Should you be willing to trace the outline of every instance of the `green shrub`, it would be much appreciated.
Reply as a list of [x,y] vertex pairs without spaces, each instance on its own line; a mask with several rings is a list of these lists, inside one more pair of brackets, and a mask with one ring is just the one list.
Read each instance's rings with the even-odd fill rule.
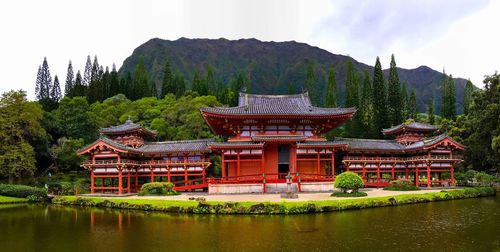
[[389,186],[385,187],[384,190],[397,191],[405,191],[420,190],[420,188],[416,186],[414,186],[410,180],[406,179],[399,179],[397,180],[391,181]]
[[352,190],[353,192],[357,192],[359,188],[363,187],[364,185],[362,178],[357,174],[353,172],[345,172],[340,174],[335,178],[334,187],[339,188],[346,194],[347,190]]
[[32,199],[41,199],[37,201],[41,201],[44,200],[48,198],[47,193],[45,189],[39,188],[23,185],[0,184],[0,195],[21,198],[26,198],[29,196],[33,195],[34,196],[29,198]]
[[367,193],[358,191],[358,192],[347,193],[341,192],[336,192],[331,194],[331,196],[338,197],[362,197],[367,196]]
[[143,185],[142,185],[141,189],[138,194],[139,196],[152,195],[178,195],[179,193],[172,188],[174,188],[174,184],[173,183],[165,182],[150,182],[152,183],[147,183]]
[[491,185],[491,183],[493,183],[495,179],[495,177],[486,173],[487,172],[477,172],[474,177],[474,180],[478,182],[481,185]]

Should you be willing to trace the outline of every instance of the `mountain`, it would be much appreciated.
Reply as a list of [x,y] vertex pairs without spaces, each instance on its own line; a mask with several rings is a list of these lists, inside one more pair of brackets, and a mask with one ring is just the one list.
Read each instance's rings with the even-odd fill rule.
[[[144,58],[146,68],[150,78],[159,86],[161,85],[163,65],[168,58],[174,71],[182,74],[190,84],[195,71],[205,74],[209,64],[212,65],[214,76],[226,82],[238,73],[244,73],[250,80],[250,92],[266,94],[283,94],[287,92],[289,82],[294,86],[298,93],[304,88],[307,64],[312,59],[314,63],[315,76],[318,82],[317,86],[318,90],[324,90],[329,67],[333,66],[336,73],[336,82],[343,100],[345,91],[346,63],[351,57],[332,53],[317,47],[293,41],[283,42],[265,42],[254,39],[229,40],[225,39],[190,39],[182,38],[172,41],[154,38],[139,46],[133,51],[132,55],[125,59],[119,73],[124,76],[129,72],[133,74],[135,66],[139,62],[140,56]],[[418,110],[424,113],[429,97],[435,96],[436,111],[440,112],[441,88],[442,73],[425,66],[421,66],[415,69],[408,69],[398,68],[400,80],[407,82],[408,93],[414,89],[417,95]],[[457,97],[457,109],[461,114],[464,88],[467,80],[460,78],[455,78]],[[352,59],[356,69],[361,72],[367,69],[371,76],[374,68]],[[388,77],[388,68],[384,72]],[[380,59],[385,62],[390,59]]]

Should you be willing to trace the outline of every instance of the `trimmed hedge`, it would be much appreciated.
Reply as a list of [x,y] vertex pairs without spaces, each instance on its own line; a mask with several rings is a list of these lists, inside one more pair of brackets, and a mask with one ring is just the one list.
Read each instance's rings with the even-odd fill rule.
[[348,193],[338,192],[332,193],[331,196],[338,197],[363,197],[368,195],[368,194],[364,192],[359,192],[359,191],[357,192]]
[[138,194],[139,196],[154,195],[178,195],[179,193],[172,188],[174,188],[174,184],[169,182],[152,182],[150,183],[146,183],[142,185],[141,189]]
[[352,190],[353,192],[357,192],[359,188],[363,187],[364,183],[361,177],[357,173],[346,171],[336,176],[334,184],[334,187],[339,188],[346,194],[348,190]]
[[407,179],[397,179],[399,180],[391,181],[389,186],[386,187],[382,190],[397,191],[412,191],[421,190],[420,188],[414,185],[413,185],[411,181]]
[[123,209],[131,209],[149,211],[156,211],[178,213],[209,214],[293,214],[316,213],[368,208],[394,206],[399,205],[458,199],[492,196],[496,194],[495,188],[490,187],[478,187],[453,190],[444,190],[440,192],[436,192],[421,194],[404,194],[395,196],[323,201],[295,202],[270,203],[240,202],[211,202],[201,201],[197,203],[192,201],[146,200],[120,199],[87,198],[68,196],[60,196],[53,199],[51,203],[64,205],[83,206]]
[[28,198],[28,200],[33,201],[42,201],[47,199],[48,197],[46,190],[42,188],[38,188],[24,185],[2,184],[0,184],[0,195],[21,198]]

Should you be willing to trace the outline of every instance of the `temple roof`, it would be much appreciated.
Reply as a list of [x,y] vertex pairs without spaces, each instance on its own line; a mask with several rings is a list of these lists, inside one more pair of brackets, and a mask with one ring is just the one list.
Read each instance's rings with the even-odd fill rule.
[[78,151],[79,154],[82,154],[93,148],[101,143],[104,143],[122,152],[137,154],[150,153],[160,154],[165,153],[175,153],[198,152],[209,152],[208,144],[216,141],[213,139],[186,140],[180,141],[152,142],[145,142],[141,147],[135,148],[125,145],[113,140],[106,137],[101,137],[95,141],[87,146]]
[[412,121],[412,122],[408,123],[404,123],[387,129],[383,129],[382,132],[384,135],[388,135],[395,134],[399,132],[408,130],[420,132],[433,132],[439,129],[439,127],[433,125],[422,123]]
[[199,140],[187,140],[177,141],[155,142],[147,142],[136,150],[140,152],[149,153],[165,153],[188,152],[209,152],[208,144],[215,141],[214,139],[201,139]]
[[201,111],[215,114],[234,115],[289,115],[312,116],[350,115],[357,111],[355,108],[323,108],[312,106],[309,96],[307,92],[299,94],[289,95],[263,95],[251,94],[240,92],[239,95],[239,104],[235,107],[207,107],[201,108]]
[[358,150],[375,151],[402,152],[413,150],[425,149],[430,148],[439,143],[446,140],[451,144],[455,145],[459,149],[463,149],[466,147],[458,143],[453,138],[449,137],[447,133],[444,133],[439,135],[431,137],[425,138],[421,140],[408,145],[405,145],[398,143],[394,140],[386,140],[366,139],[344,138],[335,138],[334,142],[343,143],[348,143],[348,150]]
[[301,142],[297,143],[297,148],[306,148],[321,147],[325,148],[332,147],[347,147],[347,143],[346,142],[338,141],[304,141],[306,142]]
[[140,131],[147,135],[153,136],[153,137],[157,135],[156,131],[149,130],[145,128],[141,125],[139,124],[133,123],[131,119],[129,118],[126,122],[120,125],[103,128],[100,129],[100,133],[105,135],[110,134],[114,135],[116,134],[120,134],[132,132]]
[[231,148],[240,147],[258,149],[263,147],[265,145],[262,143],[257,143],[246,141],[234,141],[230,142],[217,142],[209,143],[208,145],[209,147],[214,149]]

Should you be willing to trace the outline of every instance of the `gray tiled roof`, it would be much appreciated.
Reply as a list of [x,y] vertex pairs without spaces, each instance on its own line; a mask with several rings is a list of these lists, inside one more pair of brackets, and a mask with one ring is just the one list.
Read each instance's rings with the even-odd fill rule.
[[344,143],[348,143],[348,150],[382,150],[397,151],[401,151],[404,149],[404,145],[398,143],[394,140],[385,140],[367,139],[345,138],[335,138],[334,142]]
[[208,144],[216,141],[213,139],[186,140],[180,141],[152,142],[146,142],[140,147],[136,148],[126,145],[105,137],[100,137],[99,139],[78,151],[79,152],[95,144],[100,141],[102,141],[116,148],[127,151],[131,153],[171,153],[198,152],[209,152]]
[[120,125],[103,128],[100,129],[100,133],[105,134],[113,134],[127,132],[132,132],[138,130],[143,129],[144,132],[151,135],[155,135],[157,134],[155,131],[149,130],[143,127],[142,125],[134,123],[129,119],[126,122]]
[[[415,150],[420,149],[431,146],[449,137],[447,133],[444,133],[439,135],[422,139],[409,145],[398,144],[395,140],[387,140],[365,139],[343,138],[335,138],[334,142],[344,143],[348,143],[348,150],[371,150],[375,151],[377,150],[396,151],[400,151]],[[464,146],[451,139],[455,143],[461,147]]]
[[356,112],[356,108],[323,108],[312,106],[307,91],[306,93],[291,95],[261,95],[242,93],[239,94],[239,103],[237,107],[209,107],[201,108],[202,113],[203,112],[222,114],[247,115],[301,115],[305,116],[308,115],[325,116],[350,114]]
[[165,153],[188,152],[209,152],[208,144],[214,142],[214,139],[201,139],[197,140],[189,140],[177,141],[155,142],[147,142],[140,147],[135,150],[139,152],[150,153]]
[[416,122],[412,122],[408,124],[404,123],[387,129],[382,129],[382,133],[386,135],[391,134],[398,132],[402,130],[408,129],[426,132],[430,132],[438,130],[439,128],[440,127],[428,124]]

